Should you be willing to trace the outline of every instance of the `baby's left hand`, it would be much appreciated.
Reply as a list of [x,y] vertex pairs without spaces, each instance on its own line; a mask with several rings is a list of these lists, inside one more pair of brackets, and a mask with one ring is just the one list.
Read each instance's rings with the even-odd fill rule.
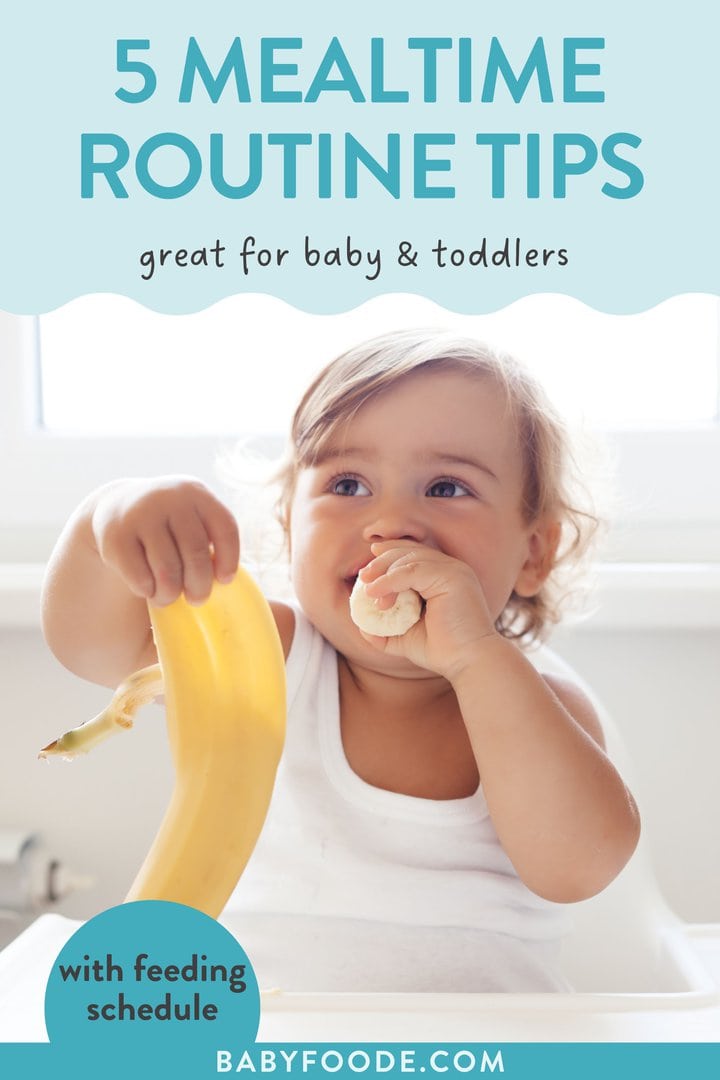
[[391,606],[398,592],[412,588],[422,597],[426,605],[424,616],[401,637],[384,637],[362,634],[366,640],[386,653],[405,657],[415,664],[444,676],[450,681],[470,663],[478,642],[495,634],[495,630],[482,587],[475,573],[467,564],[436,549],[408,541],[392,540],[370,545],[375,559],[360,571],[360,578],[366,584],[368,596],[383,600],[382,607]]

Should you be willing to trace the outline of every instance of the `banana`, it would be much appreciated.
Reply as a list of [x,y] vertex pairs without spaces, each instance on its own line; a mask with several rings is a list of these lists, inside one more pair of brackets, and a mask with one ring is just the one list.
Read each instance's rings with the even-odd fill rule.
[[[166,607],[149,607],[163,680],[169,739],[175,767],[175,786],[162,823],[126,900],[161,899],[187,904],[217,918],[246,866],[262,829],[270,801],[285,736],[285,678],[282,648],[270,607],[253,579],[241,567],[230,585],[215,584],[207,602],[195,607],[182,597]],[[40,755],[82,753],[82,733],[93,721],[47,746]],[[156,667],[137,674],[147,691],[159,692]],[[91,732],[86,741],[96,743],[99,736]],[[121,724],[128,726],[127,706]]]
[[388,610],[382,610],[377,607],[375,599],[369,596],[366,591],[366,586],[358,576],[350,596],[350,613],[353,621],[364,633],[380,636],[400,636],[407,632],[421,617],[422,609],[422,602],[418,593],[413,590],[405,590],[398,593],[394,604]]

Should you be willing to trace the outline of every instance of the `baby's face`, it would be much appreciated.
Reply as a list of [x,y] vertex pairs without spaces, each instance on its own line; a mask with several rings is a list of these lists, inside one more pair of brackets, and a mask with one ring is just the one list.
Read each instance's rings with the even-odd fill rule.
[[433,547],[468,564],[479,578],[493,619],[501,614],[514,587],[528,596],[533,589],[526,568],[536,541],[534,527],[522,519],[523,464],[515,427],[506,413],[502,392],[488,379],[477,379],[458,372],[435,372],[412,375],[361,407],[341,428],[315,465],[300,471],[291,511],[292,576],[297,598],[309,618],[338,651],[352,660],[372,657],[374,665],[396,667],[408,663],[381,655],[364,641],[349,616],[349,597],[358,571],[372,559],[370,543],[397,539]]

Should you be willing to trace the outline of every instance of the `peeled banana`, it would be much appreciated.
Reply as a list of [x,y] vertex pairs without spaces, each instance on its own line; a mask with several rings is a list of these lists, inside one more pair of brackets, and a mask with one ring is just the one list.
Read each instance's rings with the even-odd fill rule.
[[358,576],[350,597],[350,611],[353,622],[365,633],[380,636],[402,636],[421,618],[422,602],[418,593],[413,590],[403,590],[397,594],[394,604],[386,610],[379,609],[374,598],[367,594],[365,583]]
[[[265,820],[284,741],[286,705],[283,651],[271,610],[254,580],[241,567],[230,585],[215,584],[207,602],[195,607],[182,597],[166,607],[149,607],[162,675],[162,686],[155,666],[132,677],[146,692],[135,696],[132,703],[165,692],[169,738],[176,774],[172,798],[156,836],[126,900],[159,899],[185,903],[217,918],[249,860]],[[73,756],[105,736],[113,728],[112,712],[124,727],[130,722],[125,683],[103,715],[46,747],[41,753]]]

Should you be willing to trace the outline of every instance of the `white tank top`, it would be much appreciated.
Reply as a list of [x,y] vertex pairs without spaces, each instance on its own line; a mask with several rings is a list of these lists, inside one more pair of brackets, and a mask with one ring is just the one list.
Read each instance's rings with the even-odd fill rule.
[[425,991],[471,992],[568,990],[556,967],[560,940],[568,928],[566,907],[540,899],[521,882],[500,845],[481,788],[471,797],[438,801],[399,794],[373,787],[353,772],[345,756],[340,729],[337,653],[297,609],[295,633],[287,664],[288,696],[287,739],[267,820],[253,856],[221,919],[246,949],[262,988],[315,991]]

